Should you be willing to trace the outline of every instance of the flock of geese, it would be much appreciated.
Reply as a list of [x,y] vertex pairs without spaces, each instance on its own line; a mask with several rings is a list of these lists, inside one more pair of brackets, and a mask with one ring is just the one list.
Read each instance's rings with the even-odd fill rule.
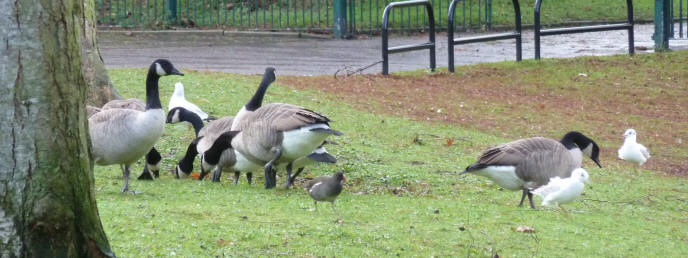
[[[331,136],[338,136],[343,134],[331,128],[329,118],[315,111],[291,104],[281,103],[262,104],[263,98],[270,84],[275,81],[275,69],[268,66],[254,95],[235,116],[215,118],[202,111],[198,106],[185,99],[183,85],[177,82],[165,116],[159,97],[158,82],[161,76],[175,75],[184,76],[166,59],[157,59],[149,67],[146,82],[146,102],[137,99],[115,100],[108,102],[101,108],[88,106],[90,136],[94,163],[101,166],[119,164],[125,180],[121,192],[134,192],[129,189],[130,166],[145,155],[146,163],[139,179],[151,179],[159,176],[161,155],[153,146],[163,133],[165,123],[188,122],[193,126],[196,136],[187,148],[186,153],[176,166],[174,174],[176,178],[186,177],[191,173],[196,156],[201,155],[201,181],[211,172],[210,181],[218,182],[224,170],[234,171],[234,184],[238,183],[241,171],[246,173],[247,182],[251,185],[253,172],[264,171],[266,189],[276,187],[276,171],[283,169],[287,172],[285,187],[290,188],[296,178],[306,166],[319,162],[335,163],[337,159],[327,152],[325,144],[336,144],[326,139]],[[579,132],[573,131],[564,135],[561,140],[538,137],[522,139],[492,147],[483,152],[476,161],[462,172],[486,177],[504,189],[522,191],[521,204],[528,196],[530,207],[534,209],[533,195],[542,196],[544,206],[557,206],[572,201],[581,194],[589,176],[582,166],[583,155],[589,157],[601,168],[599,157],[600,148],[593,140]],[[317,201],[330,201],[334,209],[334,201],[342,190],[342,182],[346,181],[345,175],[340,172],[330,176],[318,177],[307,183],[306,187],[317,206]],[[624,134],[625,140],[618,152],[619,158],[641,165],[651,156],[645,147],[637,143],[635,130],[629,128]]]

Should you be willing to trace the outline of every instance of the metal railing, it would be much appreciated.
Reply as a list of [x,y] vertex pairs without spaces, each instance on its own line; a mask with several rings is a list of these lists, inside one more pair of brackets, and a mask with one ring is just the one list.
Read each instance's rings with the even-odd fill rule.
[[[333,31],[335,16],[333,8],[336,0],[95,0],[99,25],[133,28],[164,28],[169,26],[207,28],[218,28],[230,30],[293,31],[329,32]],[[385,7],[394,0],[340,0],[345,2],[346,9],[347,30],[351,35],[364,33],[377,34],[382,24],[381,17]],[[466,0],[461,16],[461,21],[456,24],[459,29],[487,28],[491,27],[492,0]],[[389,16],[390,31],[427,31],[429,24],[428,19],[422,7],[410,7],[401,12],[395,12]],[[436,13],[441,14],[434,20],[438,29],[446,29],[447,24],[444,15],[451,0],[430,0]]]
[[[430,67],[433,72],[436,66],[435,57],[435,23],[432,3],[428,0],[410,0],[412,1],[395,2],[388,4],[385,8],[383,12],[381,35],[382,35],[382,55],[383,61],[382,74],[387,75],[389,71],[389,54],[418,50],[429,49],[429,55]],[[429,29],[428,33],[429,37],[429,41],[424,43],[392,47],[388,47],[388,29],[389,15],[394,7],[410,7],[413,6],[425,6],[429,24]]]
[[[678,38],[684,38],[684,37],[688,38],[688,0],[677,0],[678,6],[675,4],[674,0],[671,0],[671,5],[672,9],[671,10],[673,19],[673,23],[671,23],[671,37],[677,38],[675,32],[676,28],[674,23],[679,23],[678,24]],[[674,9],[678,7],[678,10]]]
[[487,35],[463,38],[454,38],[455,11],[456,5],[459,1],[465,2],[465,0],[453,0],[449,6],[448,17],[448,31],[447,35],[448,41],[448,68],[450,72],[454,73],[454,45],[465,44],[498,40],[515,39],[516,43],[516,61],[522,61],[522,40],[521,17],[520,6],[518,0],[512,0],[514,10],[515,22],[515,29],[511,32]]
[[589,26],[573,27],[550,29],[542,29],[540,23],[540,15],[541,5],[543,0],[537,0],[535,4],[534,17],[534,33],[535,55],[535,59],[540,59],[540,40],[541,36],[591,32],[615,30],[628,30],[628,34],[629,54],[634,54],[633,8],[632,0],[626,0],[627,6],[627,22],[625,23]]

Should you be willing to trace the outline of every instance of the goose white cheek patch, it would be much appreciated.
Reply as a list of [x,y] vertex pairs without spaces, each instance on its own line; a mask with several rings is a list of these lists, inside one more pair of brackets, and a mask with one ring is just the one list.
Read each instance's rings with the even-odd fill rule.
[[166,74],[165,70],[163,69],[159,63],[155,63],[156,67],[156,73],[160,76],[165,76]]

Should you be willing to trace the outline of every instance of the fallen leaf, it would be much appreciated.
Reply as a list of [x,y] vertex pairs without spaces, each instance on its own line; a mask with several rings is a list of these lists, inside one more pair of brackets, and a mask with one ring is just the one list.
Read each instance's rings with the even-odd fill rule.
[[516,230],[519,232],[526,233],[534,233],[536,232],[535,229],[529,226],[518,226]]
[[217,242],[217,246],[220,247],[226,246],[229,243],[226,240],[222,239],[218,239]]
[[454,144],[454,140],[451,138],[447,138],[445,146],[447,146],[448,147],[453,145]]

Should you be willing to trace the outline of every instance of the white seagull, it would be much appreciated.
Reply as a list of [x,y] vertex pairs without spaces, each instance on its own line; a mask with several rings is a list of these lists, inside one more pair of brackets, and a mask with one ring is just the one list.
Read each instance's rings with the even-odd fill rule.
[[543,198],[542,205],[545,206],[558,206],[561,208],[560,204],[568,203],[574,200],[583,193],[584,183],[588,182],[589,178],[587,171],[581,168],[575,168],[572,172],[570,177],[566,178],[555,177],[551,178],[548,184],[540,187],[531,191],[534,194]]
[[635,129],[627,129],[624,134],[625,139],[623,144],[618,150],[618,158],[637,164],[639,166],[643,165],[650,157],[650,154],[647,148],[641,144],[637,143],[636,140],[637,135]]
[[184,86],[180,81],[175,84],[175,89],[168,106],[168,112],[176,107],[181,107],[187,110],[197,114],[202,120],[207,120],[209,117],[209,115],[201,110],[198,106],[190,102],[185,99],[184,90]]

